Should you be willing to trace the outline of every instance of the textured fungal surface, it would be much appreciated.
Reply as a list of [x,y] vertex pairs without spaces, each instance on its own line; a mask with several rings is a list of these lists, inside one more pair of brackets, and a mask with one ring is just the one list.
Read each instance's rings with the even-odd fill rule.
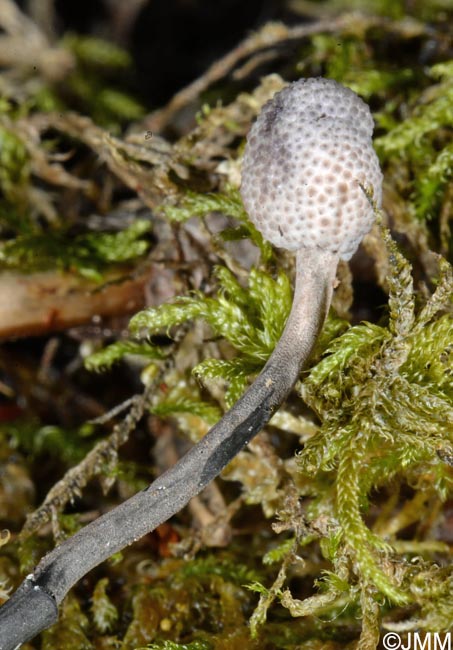
[[243,162],[241,194],[250,218],[266,239],[276,246],[292,250],[317,247],[338,254],[342,259],[349,260],[365,234],[369,231],[374,219],[373,211],[362,187],[372,189],[375,201],[380,205],[382,178],[378,160],[372,145],[373,120],[368,106],[352,91],[332,80],[312,78],[292,83],[274,96],[263,108],[248,137]]

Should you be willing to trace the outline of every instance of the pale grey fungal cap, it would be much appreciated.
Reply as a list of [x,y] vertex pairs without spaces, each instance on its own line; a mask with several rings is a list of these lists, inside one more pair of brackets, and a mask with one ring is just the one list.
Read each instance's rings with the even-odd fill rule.
[[377,157],[372,146],[373,120],[368,106],[351,90],[332,80],[312,77],[292,83],[274,96],[263,108],[248,136],[243,163],[241,194],[249,217],[266,239],[276,246],[295,251],[301,248],[318,248],[337,254],[344,260],[350,259],[363,237],[370,229],[374,219],[373,210],[361,186],[373,190],[374,199],[380,207],[382,190],[382,175]]

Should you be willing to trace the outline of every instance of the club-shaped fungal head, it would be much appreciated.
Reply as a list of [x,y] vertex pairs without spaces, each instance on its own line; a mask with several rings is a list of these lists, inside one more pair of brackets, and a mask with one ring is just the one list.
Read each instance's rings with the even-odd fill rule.
[[275,95],[263,108],[248,136],[243,161],[241,192],[244,204],[251,220],[266,239],[276,246],[294,251],[304,248],[317,248],[337,254],[344,260],[350,259],[363,237],[370,229],[374,219],[373,209],[363,189],[372,190],[374,201],[380,207],[382,191],[382,175],[377,157],[372,145],[373,120],[368,106],[351,90],[332,80],[320,78],[310,78],[294,82]]

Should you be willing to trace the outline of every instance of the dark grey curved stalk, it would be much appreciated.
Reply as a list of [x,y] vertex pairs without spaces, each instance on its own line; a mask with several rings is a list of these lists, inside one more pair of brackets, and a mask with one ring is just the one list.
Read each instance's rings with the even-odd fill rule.
[[34,571],[0,610],[0,650],[12,650],[55,622],[58,616],[57,607],[71,587],[90,570],[116,552],[137,540],[176,513],[193,497],[198,494],[265,425],[287,396],[297,379],[301,369],[311,352],[323,323],[330,304],[338,257],[333,254],[311,249],[301,249],[297,255],[297,269],[294,301],[285,329],[279,342],[260,375],[244,395],[204,437],[183,458],[148,487],[82,529],[44,557]]

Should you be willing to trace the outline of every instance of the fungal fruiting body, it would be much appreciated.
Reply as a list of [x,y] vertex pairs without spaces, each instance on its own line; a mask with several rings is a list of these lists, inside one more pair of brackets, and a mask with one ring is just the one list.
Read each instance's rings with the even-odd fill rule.
[[373,190],[374,201],[380,205],[382,176],[371,143],[373,123],[368,107],[353,93],[335,82],[322,79],[311,79],[294,83],[280,92],[263,109],[250,133],[244,156],[242,196],[251,219],[264,236],[276,246],[296,251],[296,280],[293,305],[281,338],[262,371],[242,397],[200,441],[172,467],[147,488],[89,524],[44,557],[34,571],[0,610],[0,650],[12,650],[57,620],[57,607],[71,587],[93,567],[152,530],[177,512],[207,485],[269,420],[291,390],[312,350],[329,308],[338,260],[350,258],[372,223],[373,212],[362,186]]
[[315,248],[337,254],[341,259],[349,260],[374,221],[373,209],[362,188],[372,189],[375,202],[380,206],[382,177],[377,157],[372,146],[373,121],[368,106],[351,90],[334,81],[321,78],[311,78],[294,82],[275,95],[263,108],[249,134],[244,155],[241,194],[249,217],[264,237],[276,246],[295,251],[301,248]]

